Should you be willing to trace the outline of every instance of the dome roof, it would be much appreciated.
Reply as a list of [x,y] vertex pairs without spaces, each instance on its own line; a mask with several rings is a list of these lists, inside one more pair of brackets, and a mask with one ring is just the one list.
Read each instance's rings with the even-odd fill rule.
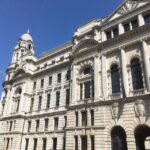
[[21,39],[25,41],[29,41],[33,42],[32,36],[28,33],[26,33],[22,35],[21,38]]

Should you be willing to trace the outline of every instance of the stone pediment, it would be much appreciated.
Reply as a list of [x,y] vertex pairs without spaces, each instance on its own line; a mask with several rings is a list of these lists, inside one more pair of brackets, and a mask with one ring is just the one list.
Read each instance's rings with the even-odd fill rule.
[[107,17],[109,18],[106,18],[105,22],[108,22],[116,19],[124,15],[125,14],[129,13],[129,12],[138,8],[148,3],[150,3],[150,1],[148,0],[124,0],[126,1],[122,3],[110,16]]
[[99,44],[96,40],[92,39],[85,39],[81,41],[74,47],[73,52],[74,54],[82,51],[90,49],[95,47]]
[[18,69],[15,73],[13,77],[14,78],[23,77],[26,73],[24,69]]

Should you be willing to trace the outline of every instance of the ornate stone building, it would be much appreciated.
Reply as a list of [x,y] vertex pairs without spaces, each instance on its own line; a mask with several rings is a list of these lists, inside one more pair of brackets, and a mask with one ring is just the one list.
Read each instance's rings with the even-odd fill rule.
[[71,41],[60,46],[43,54],[37,59],[34,54],[35,50],[33,40],[30,34],[26,33],[20,37],[14,50],[11,64],[8,66],[6,79],[3,84],[3,90],[1,103],[0,130],[0,150],[150,150],[150,4],[149,0],[125,0],[111,15],[103,19],[93,20],[79,27],[73,36]]

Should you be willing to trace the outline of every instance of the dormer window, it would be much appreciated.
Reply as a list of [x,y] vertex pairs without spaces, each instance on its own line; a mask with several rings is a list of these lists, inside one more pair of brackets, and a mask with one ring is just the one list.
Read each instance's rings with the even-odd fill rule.
[[118,28],[114,28],[113,31],[113,37],[115,37],[119,35],[119,33]]
[[131,21],[132,29],[134,29],[138,27],[139,26],[137,18],[136,20]]
[[111,31],[106,31],[106,34],[107,40],[112,38],[111,33]]
[[145,24],[150,23],[150,14],[148,14],[144,16],[144,18]]
[[130,25],[131,24],[127,23],[125,24],[124,25],[124,32],[126,32],[130,31]]

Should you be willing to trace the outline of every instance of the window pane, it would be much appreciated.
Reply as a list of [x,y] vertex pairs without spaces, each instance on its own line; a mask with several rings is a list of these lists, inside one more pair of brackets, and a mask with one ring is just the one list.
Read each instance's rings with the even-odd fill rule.
[[118,36],[119,33],[118,28],[114,28],[116,29],[113,29],[113,35],[114,37]]
[[81,142],[82,146],[82,150],[87,150],[87,136],[82,136],[81,140],[82,144]]
[[138,20],[133,20],[132,22],[131,20],[132,28],[133,29],[134,29],[138,27],[139,25],[138,24]]
[[143,83],[142,72],[139,60],[137,59],[135,59],[131,61],[131,72],[132,76],[133,90],[136,90],[144,88],[143,87]]
[[60,106],[59,105],[60,99],[60,91],[57,91],[56,94],[56,107]]
[[129,23],[128,23],[124,25],[124,32],[126,32],[130,31],[130,27]]
[[146,15],[144,17],[145,24],[150,23],[150,14]]
[[86,98],[90,98],[91,96],[91,82],[87,82],[85,83],[84,84],[84,95],[85,93],[84,97]]
[[112,88],[112,94],[120,93],[120,77],[119,70],[117,65],[113,65],[111,68],[111,74]]
[[82,125],[83,127],[87,126],[87,112],[85,111],[83,112],[82,113]]
[[107,40],[112,38],[111,35],[111,31],[107,31],[106,34],[106,36]]

